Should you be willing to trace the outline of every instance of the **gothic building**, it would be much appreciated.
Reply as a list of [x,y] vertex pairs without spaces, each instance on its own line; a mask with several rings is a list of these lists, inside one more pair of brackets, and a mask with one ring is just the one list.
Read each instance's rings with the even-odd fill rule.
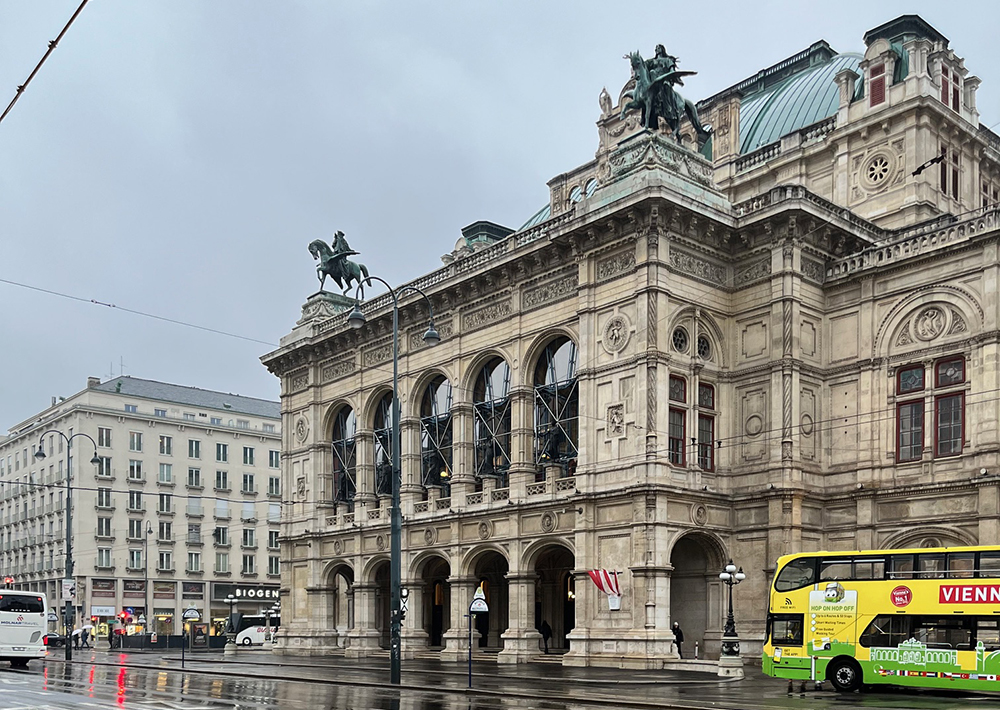
[[[602,91],[596,157],[550,180],[550,202],[516,232],[485,221],[470,226],[439,269],[413,281],[432,301],[441,345],[424,346],[427,307],[415,292],[401,299],[399,356],[402,446],[403,583],[410,593],[402,653],[461,658],[468,648],[467,609],[476,586],[483,585],[491,611],[477,617],[473,645],[505,662],[522,662],[539,654],[541,621],[547,621],[564,664],[657,667],[676,657],[670,627],[676,620],[708,656],[718,655],[726,601],[718,575],[730,558],[748,574],[736,593],[736,619],[746,654],[759,650],[764,631],[767,591],[777,556],[794,551],[1000,542],[998,383],[1000,138],[979,123],[975,78],[939,31],[909,14],[864,33],[864,53],[838,53],[823,40],[697,104],[708,138],[683,119],[679,139],[662,123],[656,132],[640,128],[640,111],[621,111],[633,78],[615,101]],[[294,493],[282,522],[282,653],[377,654],[388,640],[392,304],[385,296],[363,303],[367,327],[351,331],[335,297],[317,293],[305,305],[302,319],[263,362],[282,381],[284,487]],[[620,572],[621,608],[614,611],[586,573],[597,568]]]

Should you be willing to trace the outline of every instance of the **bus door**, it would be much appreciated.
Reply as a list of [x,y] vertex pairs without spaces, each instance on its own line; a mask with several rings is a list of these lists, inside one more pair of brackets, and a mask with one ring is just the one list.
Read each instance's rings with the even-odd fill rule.
[[848,589],[839,581],[828,581],[817,584],[809,594],[809,607],[804,632],[806,653],[812,658],[812,679],[825,677],[826,660],[843,654],[854,658],[857,633],[858,594],[856,590]]

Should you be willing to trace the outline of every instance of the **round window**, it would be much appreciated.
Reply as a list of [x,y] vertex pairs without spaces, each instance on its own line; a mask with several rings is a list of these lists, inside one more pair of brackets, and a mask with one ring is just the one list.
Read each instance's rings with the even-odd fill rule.
[[702,359],[707,360],[711,360],[711,343],[707,337],[702,335],[697,338],[697,350],[698,356]]
[[672,337],[672,343],[675,350],[682,353],[687,351],[688,347],[688,334],[683,328],[679,327],[674,330]]
[[878,190],[886,186],[895,168],[895,159],[892,155],[884,153],[878,153],[869,159],[862,169],[861,180],[866,188],[873,190]]

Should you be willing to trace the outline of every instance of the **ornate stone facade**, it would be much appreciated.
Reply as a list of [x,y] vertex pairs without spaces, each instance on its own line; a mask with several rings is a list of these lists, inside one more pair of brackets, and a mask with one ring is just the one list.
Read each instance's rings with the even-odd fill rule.
[[[699,104],[699,113],[718,128],[711,161],[658,133],[640,132],[633,116],[602,107],[597,158],[550,181],[549,215],[414,282],[432,298],[438,319],[455,325],[437,348],[412,347],[400,357],[402,457],[403,579],[411,594],[403,641],[404,655],[428,649],[457,660],[467,651],[466,607],[476,586],[485,581],[491,612],[477,623],[477,645],[497,651],[500,662],[522,662],[539,653],[539,620],[548,620],[564,664],[660,667],[674,656],[670,624],[676,619],[707,656],[719,653],[724,596],[717,574],[730,557],[749,572],[735,599],[745,653],[760,650],[768,588],[777,557],[793,551],[1000,542],[1000,437],[996,399],[1000,322],[996,285],[1000,212],[982,200],[978,187],[1000,175],[1000,137],[978,126],[972,78],[933,27],[906,18],[869,32],[866,58],[838,59],[824,42]],[[355,334],[336,320],[303,323],[263,360],[283,380],[287,489],[302,478],[306,494],[285,510],[283,537],[283,653],[374,654],[387,640],[388,499],[379,485],[385,421],[379,409],[390,386],[391,308],[379,300],[367,306],[368,326]],[[816,65],[831,73],[827,90],[842,98],[837,112],[762,146],[744,145],[740,99]],[[896,25],[905,26],[908,73],[897,72],[880,102],[855,90]],[[621,610],[613,611],[585,574],[593,569],[619,570],[623,591]],[[955,106],[938,100],[940,68],[960,67],[966,89]],[[940,154],[946,139],[966,180],[955,184],[935,165],[914,175],[917,165]],[[423,310],[404,310],[403,327],[419,332]],[[298,390],[295,373],[315,363],[318,374]],[[356,418],[356,429],[343,433],[346,411]]]

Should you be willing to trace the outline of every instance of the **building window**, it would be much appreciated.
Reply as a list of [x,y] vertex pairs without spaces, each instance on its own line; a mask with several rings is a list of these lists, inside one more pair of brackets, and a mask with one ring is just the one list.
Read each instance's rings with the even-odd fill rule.
[[699,397],[699,407],[712,410],[715,410],[715,389],[712,385],[701,383],[699,383],[698,391]]
[[172,521],[160,521],[158,525],[158,542],[169,542],[173,540],[172,531]]
[[143,564],[142,549],[128,549],[128,568],[131,570],[139,570],[143,569]]
[[169,484],[173,482],[172,475],[172,465],[168,463],[159,463],[159,469],[158,480],[160,483]]
[[102,456],[98,458],[97,470],[96,474],[98,477],[109,478],[112,476],[112,458]]
[[875,106],[885,102],[885,63],[880,63],[870,68],[870,79],[869,83],[870,87],[870,106]]
[[953,148],[949,149],[947,145],[941,144],[941,154],[943,158],[940,163],[940,190],[943,195],[947,196],[950,194],[953,199],[960,200],[960,160],[958,151]]
[[[99,427],[98,430],[98,447],[111,447],[111,428]],[[49,453],[52,454],[51,447]]]
[[392,489],[391,473],[392,469],[392,433],[393,407],[392,392],[387,392],[377,404],[374,420],[375,483],[375,494],[382,496],[391,495]]
[[97,488],[97,508],[111,508],[111,488]]
[[214,426],[221,426],[222,424],[222,418],[212,416],[214,417],[210,417],[210,424]]
[[172,437],[168,436],[161,435],[159,438],[159,452],[161,455],[172,456]]
[[172,513],[172,494],[158,494],[158,513]]
[[112,533],[111,518],[105,517],[99,517],[97,520],[97,537],[111,537]]
[[213,536],[214,544],[221,546],[229,546],[228,527],[218,526],[214,528]]
[[197,552],[188,552],[187,557],[187,571],[193,573],[201,572],[201,554]]
[[193,488],[201,488],[202,484],[201,473],[199,468],[188,468],[187,486]]
[[256,493],[256,490],[254,478],[254,474],[250,473],[244,473],[242,477],[242,486],[241,493]]
[[668,450],[670,463],[677,466],[685,466],[685,410],[670,408],[669,413]]
[[242,555],[242,566],[241,573],[245,575],[251,575],[256,574],[255,557],[254,555]]
[[173,571],[172,554],[170,551],[160,551],[158,555],[158,571]]
[[923,365],[908,366],[900,369],[897,374],[897,394],[907,396],[917,396],[921,398],[897,403],[897,461],[916,461],[922,458],[924,443],[925,412],[933,411],[933,456],[939,457],[960,455],[964,447],[965,429],[964,425],[965,405],[966,364],[964,358],[952,356],[938,360],[934,363],[932,385],[928,386]]
[[1000,203],[1000,184],[992,184],[989,182],[984,180],[982,184],[982,207],[985,208],[991,207]]
[[677,352],[683,353],[687,352],[689,341],[688,333],[683,327],[676,327],[672,334],[671,339],[673,347]]
[[229,491],[230,489],[228,475],[228,471],[216,470],[215,489],[219,491]]
[[255,466],[255,456],[253,447],[243,447],[243,464],[247,466]]
[[247,420],[238,419],[236,424],[237,428],[244,429],[250,429],[250,422]]
[[265,433],[275,433],[275,424],[265,423],[262,426],[262,431]]
[[141,512],[144,510],[142,502],[142,491],[129,491],[128,500],[128,510],[136,512]]
[[698,419],[698,466],[702,469],[708,471],[714,471],[715,467],[714,453],[715,429],[715,419],[712,415],[699,414]]
[[154,408],[154,416],[162,418],[165,418],[167,415],[167,410],[158,408]]
[[509,395],[511,376],[510,366],[501,358],[495,358],[484,366],[477,377],[473,392],[474,410],[474,452],[477,489],[482,489],[482,478],[493,477],[497,479],[497,488],[508,488],[508,473],[511,463],[511,403]]
[[442,487],[441,497],[449,497],[452,459],[452,418],[451,414],[452,396],[452,387],[449,380],[439,375],[425,389],[421,403],[421,461],[422,485],[426,487]]
[[143,534],[143,520],[135,519],[129,519],[128,524],[128,540],[142,540]]
[[186,412],[182,414],[183,419],[188,421],[192,421],[196,420],[196,415],[193,413],[188,413]]
[[575,342],[565,337],[559,337],[548,344],[536,363],[534,374],[535,412],[535,451],[536,463],[565,463],[567,475],[575,468],[579,443],[579,398],[577,372],[578,351]]
[[228,444],[224,443],[216,443],[216,458],[217,462],[228,462]]
[[244,528],[242,531],[242,547],[247,548],[256,548],[255,528]]
[[137,406],[133,404],[125,404],[124,407],[126,413],[137,413]]
[[217,552],[216,555],[215,568],[215,572],[219,574],[227,574],[230,572],[229,563],[229,552]]
[[268,574],[271,576],[280,576],[280,564],[279,557],[273,555],[268,557]]
[[112,563],[111,548],[105,548],[98,548],[97,553],[97,558],[96,567],[106,569],[112,568]]
[[941,83],[941,102],[956,112],[960,111],[961,103],[960,93],[961,89],[961,78],[957,71],[951,70],[942,64]]
[[686,403],[686,381],[683,377],[675,376],[670,376],[668,386],[668,397],[670,401],[682,403]]
[[280,468],[280,451],[276,450],[270,450],[269,452],[268,461],[269,467],[276,469]]
[[268,549],[279,549],[279,531],[274,530],[270,530],[268,533]]
[[142,452],[142,442],[143,438],[141,432],[129,432],[129,450],[133,452]]
[[280,477],[276,476],[270,476],[268,480],[268,496],[280,496],[281,492]]
[[710,361],[712,358],[712,347],[711,342],[707,336],[701,335],[697,338],[697,345],[696,345],[698,357],[704,360]]
[[201,458],[200,453],[201,451],[200,440],[190,439],[188,442],[189,458],[199,459]]
[[[344,407],[338,411],[333,424],[332,435],[333,468],[331,498],[335,504],[345,504],[347,512],[353,512],[353,502],[356,490],[356,420],[353,410],[349,407]],[[279,452],[271,450],[271,460],[276,464]]]
[[129,463],[129,479],[135,481],[139,481],[143,480],[142,461],[132,459]]

